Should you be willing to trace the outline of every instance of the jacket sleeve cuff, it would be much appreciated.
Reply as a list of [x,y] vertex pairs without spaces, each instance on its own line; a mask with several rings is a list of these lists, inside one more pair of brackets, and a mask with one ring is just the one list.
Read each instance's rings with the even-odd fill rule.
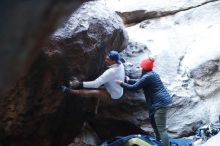
[[123,87],[124,82],[122,82],[121,81],[120,86]]
[[83,88],[83,82],[80,82],[79,84],[79,88]]

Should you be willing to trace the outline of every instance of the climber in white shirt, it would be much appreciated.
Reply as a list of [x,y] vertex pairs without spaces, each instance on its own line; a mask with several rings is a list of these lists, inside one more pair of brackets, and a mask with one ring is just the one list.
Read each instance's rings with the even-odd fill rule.
[[[105,63],[108,65],[108,69],[101,75],[96,79],[93,81],[80,82],[77,80],[70,82],[70,85],[73,87],[73,90],[64,86],[62,86],[62,91],[76,96],[85,97],[96,97],[100,99],[101,100],[118,99],[122,97],[123,93],[123,88],[117,84],[116,85],[115,80],[124,80],[125,78],[125,72],[124,67],[120,60],[120,56],[118,52],[116,51],[111,51],[106,55],[105,59]],[[74,89],[79,87],[83,89]],[[100,88],[103,84],[104,88]],[[89,88],[90,89],[85,89],[85,88]]]

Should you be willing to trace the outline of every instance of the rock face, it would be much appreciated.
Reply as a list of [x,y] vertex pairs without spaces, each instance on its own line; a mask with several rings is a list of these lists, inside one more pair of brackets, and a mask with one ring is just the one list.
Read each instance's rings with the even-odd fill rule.
[[126,47],[128,39],[127,34],[119,17],[114,12],[110,11],[101,4],[94,2],[86,3],[76,11],[72,15],[55,33],[51,35],[50,40],[46,42],[36,59],[31,65],[25,76],[19,78],[17,82],[11,87],[11,89],[7,95],[1,98],[0,103],[1,107],[0,112],[0,145],[6,145],[10,146],[14,145],[19,146],[37,145],[46,146],[57,146],[69,144],[80,131],[83,124],[86,118],[85,113],[89,107],[93,105],[91,101],[76,97],[63,96],[57,89],[57,86],[63,84],[71,78],[71,76],[76,76],[81,80],[93,79],[99,75],[103,70],[104,66],[103,62],[105,53],[106,52],[114,48],[118,50],[122,50]]
[[[125,5],[114,3],[116,6],[112,8],[120,12],[131,12],[141,10],[146,10],[146,12],[156,12],[179,11],[174,15],[167,16],[155,19],[148,19],[134,26],[126,28],[129,34],[130,42],[137,42],[146,45],[147,47],[155,58],[155,70],[160,74],[163,81],[171,94],[173,98],[173,105],[168,114],[168,130],[176,134],[175,136],[185,136],[193,133],[194,129],[203,124],[217,121],[219,113],[219,100],[218,98],[220,93],[219,70],[219,65],[220,51],[218,47],[220,45],[217,36],[220,29],[219,8],[220,4],[219,1],[192,1],[188,2],[175,0],[173,4],[168,2],[166,5],[155,5],[161,2],[158,1],[148,1],[148,3],[137,3],[137,5],[133,3],[126,3]],[[139,61],[149,54],[148,52],[144,52],[137,56],[127,57],[125,60],[125,64],[129,64],[127,66],[128,75],[138,75],[137,68],[133,67],[138,65]]]
[[[95,2],[91,2],[91,3],[83,5],[80,9],[75,12],[65,24],[52,35],[50,41],[46,47],[44,47],[44,51],[50,61],[52,68],[57,68],[57,63],[61,62],[60,58],[63,58],[62,63],[65,63],[61,66],[66,67],[65,72],[68,77],[75,76],[82,80],[94,79],[99,74],[103,71],[104,63],[104,57],[106,53],[110,50],[116,50],[120,51],[124,49],[127,45],[128,39],[127,33],[124,31],[124,27],[121,21],[120,17],[117,16],[115,12],[108,10],[103,4]],[[58,62],[55,60],[59,60]]]
[[[43,47],[37,47],[43,43],[37,39],[35,43],[37,46],[30,44],[34,41],[28,41],[26,45],[37,50],[36,57],[28,54],[24,62],[27,63],[28,57],[34,60],[28,62],[31,66],[25,75],[17,78],[7,95],[0,97],[0,145],[5,145],[10,146],[14,145],[19,146],[39,145],[46,146],[57,146],[70,144],[74,137],[79,136],[73,141],[72,145],[94,145],[102,140],[121,135],[125,135],[137,133],[146,133],[142,129],[151,132],[145,100],[141,91],[131,92],[126,91],[122,99],[106,105],[101,105],[99,109],[99,115],[95,117],[88,116],[87,112],[93,106],[93,100],[76,97],[63,96],[57,89],[57,85],[64,84],[74,76],[78,77],[81,80],[92,80],[105,70],[103,60],[106,52],[112,49],[122,51],[121,55],[123,56],[127,75],[136,78],[140,75],[138,65],[141,59],[149,55],[155,56],[155,70],[160,74],[162,79],[173,97],[173,104],[168,115],[168,128],[178,136],[188,135],[192,133],[193,129],[204,123],[208,123],[217,120],[220,111],[219,106],[219,55],[220,53],[218,48],[219,44],[218,35],[219,29],[219,7],[220,3],[217,1],[193,1],[189,6],[189,3],[184,4],[177,0],[179,8],[155,8],[148,4],[151,7],[150,11],[176,11],[186,8],[190,9],[168,17],[163,17],[159,19],[147,20],[135,26],[127,28],[128,35],[127,34],[119,17],[113,12],[108,10],[104,5],[95,2],[87,3],[79,9],[53,33]],[[86,119],[89,125],[89,129],[81,129]],[[152,0],[151,2],[161,3],[158,1]],[[129,34],[130,40],[128,44],[128,36]],[[14,62],[17,66],[16,58]]]
[[104,0],[99,0],[105,3],[110,8],[117,12],[123,20],[125,24],[130,25],[132,25],[148,19],[164,17],[165,16],[173,15],[179,12],[188,10],[194,8],[195,8],[210,2],[217,1],[215,0],[198,0],[200,1],[194,0],[190,1],[172,0],[166,3],[166,4],[161,5],[161,1],[159,0],[150,0],[146,2],[145,0],[139,0],[137,3],[135,0],[131,0],[128,2],[125,0],[119,0],[121,1],[115,0],[108,1]]
[[40,50],[39,48],[43,41],[56,29],[58,24],[64,20],[68,16],[86,0],[76,0],[72,1],[66,0],[58,0],[55,2],[52,0],[42,0],[36,1],[32,0],[28,1],[22,1],[11,0],[13,1],[2,0],[0,3],[1,15],[2,21],[1,19],[0,28],[1,35],[0,44],[0,57],[1,59],[0,64],[1,68],[0,75],[0,97],[3,97],[10,88],[11,85],[23,75],[26,73],[30,66],[39,54]]
[[[220,134],[218,134],[214,136],[205,143],[200,145],[201,146],[218,146],[219,144]],[[198,144],[198,146],[199,146],[199,145]]]

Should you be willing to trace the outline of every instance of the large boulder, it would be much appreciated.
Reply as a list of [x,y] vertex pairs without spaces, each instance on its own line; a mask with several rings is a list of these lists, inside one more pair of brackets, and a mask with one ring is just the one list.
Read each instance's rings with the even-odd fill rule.
[[68,0],[56,0],[58,1],[50,0],[42,0],[36,1],[32,0],[28,1],[21,1],[11,0],[13,1],[2,0],[0,1],[1,17],[0,30],[1,34],[0,45],[0,60],[1,58],[0,64],[1,68],[0,75],[0,97],[4,96],[10,88],[10,86],[16,82],[22,75],[26,74],[30,66],[34,61],[40,52],[39,48],[43,41],[56,29],[58,24],[65,20],[70,14],[82,4],[86,0],[76,0],[72,1]]
[[63,25],[52,35],[50,40],[47,45],[43,48],[49,62],[53,69],[58,69],[58,66],[64,68],[67,78],[74,76],[78,77],[80,80],[84,80],[93,79],[103,71],[104,65],[104,57],[106,53],[110,50],[114,50],[121,51],[127,46],[128,41],[128,37],[121,20],[115,12],[111,11],[104,5],[100,3],[96,2],[91,2],[84,5],[74,13],[72,15],[67,22]]
[[85,4],[76,11],[72,15],[50,38],[41,49],[37,47],[39,53],[34,61],[31,65],[26,74],[18,79],[16,83],[14,83],[7,95],[1,98],[0,102],[1,106],[0,113],[0,144],[5,145],[15,145],[19,146],[36,145],[47,146],[51,145],[56,146],[65,145],[69,144],[80,131],[83,124],[86,118],[85,114],[88,108],[93,105],[89,100],[83,100],[82,98],[66,96],[65,97],[59,91],[57,87],[62,84],[64,84],[73,76],[77,76],[80,80],[93,79],[99,75],[104,69],[104,54],[111,49],[122,50],[126,47],[128,39],[126,31],[124,29],[121,19],[113,12],[108,10],[105,6],[95,2],[90,2]]

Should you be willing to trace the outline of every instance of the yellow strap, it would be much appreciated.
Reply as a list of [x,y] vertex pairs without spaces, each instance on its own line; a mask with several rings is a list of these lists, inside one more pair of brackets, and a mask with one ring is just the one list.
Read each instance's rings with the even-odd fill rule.
[[152,146],[150,144],[138,138],[132,138],[128,140],[123,146],[133,146],[131,145],[136,144],[140,146]]

